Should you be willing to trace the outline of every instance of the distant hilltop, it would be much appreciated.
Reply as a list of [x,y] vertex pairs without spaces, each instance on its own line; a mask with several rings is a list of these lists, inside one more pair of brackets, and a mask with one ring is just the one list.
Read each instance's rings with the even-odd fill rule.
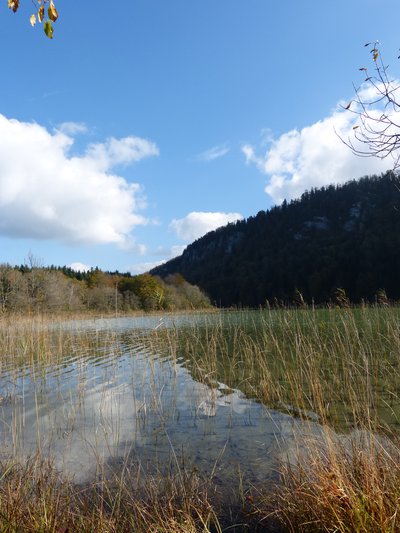
[[187,247],[181,256],[153,269],[151,274],[163,277],[177,272],[206,292],[215,304],[221,306],[256,306],[275,301],[289,303],[302,301],[320,303],[332,301],[339,288],[353,303],[365,299],[372,302],[378,298],[400,299],[400,182],[391,172],[381,176],[364,177],[339,186],[333,185],[305,192],[299,199],[259,212],[256,216],[229,224],[207,234]]

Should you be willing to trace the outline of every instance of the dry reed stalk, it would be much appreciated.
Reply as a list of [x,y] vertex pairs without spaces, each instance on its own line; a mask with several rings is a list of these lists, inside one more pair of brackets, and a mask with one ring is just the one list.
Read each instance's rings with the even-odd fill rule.
[[28,460],[24,465],[12,463],[0,465],[0,530],[5,533],[21,531],[25,533],[73,531],[75,533],[94,531],[102,533],[154,532],[161,533],[192,533],[220,531],[218,520],[210,502],[205,485],[196,475],[184,473],[180,476],[161,476],[142,479],[140,490],[135,489],[138,472],[125,468],[111,479],[104,479],[92,484],[78,487],[71,481],[63,479],[54,469],[49,461],[42,458],[38,455]]
[[281,470],[282,482],[274,494],[260,497],[255,507],[255,511],[261,518],[272,512],[278,517],[285,531],[307,532],[318,531],[351,533],[392,533],[400,530],[400,521],[398,517],[400,509],[400,442],[398,437],[393,440],[379,438],[364,430],[342,439],[327,433],[324,442],[320,439],[308,443],[307,452],[303,450],[296,463],[282,465]]

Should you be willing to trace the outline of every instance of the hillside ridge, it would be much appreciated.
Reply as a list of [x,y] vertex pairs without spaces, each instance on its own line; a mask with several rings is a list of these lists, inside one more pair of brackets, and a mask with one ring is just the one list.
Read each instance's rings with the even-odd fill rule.
[[151,274],[163,277],[173,273],[179,273],[206,292],[218,306],[258,306],[275,299],[290,303],[300,291],[305,300],[320,303],[331,300],[338,288],[342,288],[353,302],[358,302],[362,299],[373,301],[377,293],[386,293],[390,299],[400,299],[400,192],[397,178],[389,171],[386,175],[366,177],[350,181],[342,185],[333,185],[307,191],[298,199],[281,204],[247,219],[231,223],[207,234],[189,245],[181,255],[151,270]]

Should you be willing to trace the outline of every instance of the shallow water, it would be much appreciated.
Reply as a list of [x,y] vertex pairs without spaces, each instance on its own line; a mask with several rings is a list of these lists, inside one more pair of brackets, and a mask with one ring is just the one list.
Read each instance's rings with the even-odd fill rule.
[[25,457],[39,450],[52,456],[56,467],[81,483],[90,480],[104,467],[138,461],[145,470],[172,469],[183,466],[196,469],[224,487],[237,486],[238,473],[247,483],[262,484],[274,481],[277,462],[290,456],[298,436],[319,431],[317,424],[300,420],[271,409],[218,382],[210,386],[194,380],[184,360],[154,352],[151,341],[151,333],[156,328],[179,327],[191,320],[202,320],[201,315],[196,318],[183,316],[170,319],[156,317],[128,318],[71,322],[61,326],[70,332],[86,331],[89,339],[96,339],[97,350],[83,348],[54,365],[32,364],[24,366],[9,365],[0,377],[0,457]]

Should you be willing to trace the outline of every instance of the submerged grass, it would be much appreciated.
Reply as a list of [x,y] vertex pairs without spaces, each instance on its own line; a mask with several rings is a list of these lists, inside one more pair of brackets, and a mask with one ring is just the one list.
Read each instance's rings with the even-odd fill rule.
[[283,310],[254,313],[224,314],[217,322],[161,332],[180,355],[184,355],[197,379],[210,383],[220,381],[239,389],[269,406],[304,416],[310,413],[320,421],[341,429],[363,423],[373,428],[382,427],[400,428],[400,310],[384,308],[365,308],[361,309]]
[[[148,531],[152,532],[239,531],[272,531],[273,523],[280,531],[375,532],[400,532],[400,324],[400,310],[396,308],[365,307],[358,309],[329,309],[271,310],[216,313],[185,326],[157,329],[145,335],[145,343],[154,353],[183,358],[194,378],[213,387],[219,382],[240,390],[271,408],[299,417],[313,425],[319,421],[321,431],[298,437],[296,449],[279,467],[279,481],[274,491],[261,486],[250,488],[240,494],[240,512],[229,518],[229,512],[210,482],[201,478],[201,473],[183,470],[177,475],[156,474],[149,476],[126,464],[114,475],[80,487],[65,479],[43,458],[35,457],[22,464],[7,461],[0,466],[0,531],[96,531],[103,532]],[[118,355],[119,345],[118,336],[110,330],[106,337],[99,338],[85,331],[69,332],[40,319],[18,320],[0,319],[0,371],[24,364],[38,365],[61,362],[66,355],[112,350]],[[139,474],[143,481],[139,486],[137,480]]]

